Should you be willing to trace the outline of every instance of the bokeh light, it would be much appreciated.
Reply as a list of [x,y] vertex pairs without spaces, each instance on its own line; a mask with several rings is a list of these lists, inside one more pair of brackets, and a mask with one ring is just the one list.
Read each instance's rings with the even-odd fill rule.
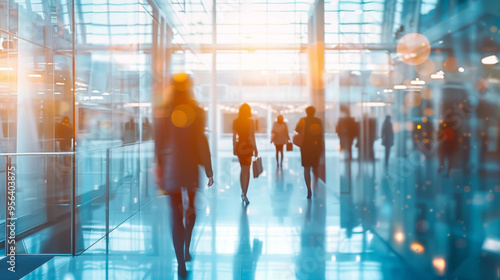
[[411,65],[418,65],[424,63],[430,55],[431,48],[430,44],[428,40],[424,35],[417,33],[409,33],[401,38],[397,46],[397,51],[398,55],[404,63]]
[[417,107],[420,106],[421,102],[421,97],[419,93],[415,92],[408,92],[405,96],[405,106],[411,108]]
[[442,275],[445,273],[446,267],[446,262],[444,258],[438,257],[436,258],[434,258],[432,263],[437,273],[437,274]]
[[418,254],[420,254],[424,252],[425,251],[424,247],[419,243],[417,242],[412,242],[410,246],[410,249],[414,252]]
[[443,65],[446,70],[452,72],[452,71],[456,71],[458,67],[458,62],[456,58],[454,57],[449,57],[444,61]]
[[433,60],[429,58],[430,59],[424,60],[426,61],[420,64],[416,65],[415,66],[415,71],[422,76],[428,76],[434,73],[435,71],[435,64]]

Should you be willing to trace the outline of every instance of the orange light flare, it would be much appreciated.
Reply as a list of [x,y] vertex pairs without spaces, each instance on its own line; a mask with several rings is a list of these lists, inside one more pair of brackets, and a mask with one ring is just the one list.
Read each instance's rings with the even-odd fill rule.
[[401,38],[398,43],[397,47],[397,51],[398,55],[405,64],[412,65],[418,65],[424,63],[428,58],[430,54],[431,48],[430,44],[428,40],[424,35],[417,33],[409,33]]
[[435,64],[433,60],[429,58],[422,63],[414,66],[417,73],[422,76],[424,77],[429,76],[433,73],[435,72],[436,68],[435,69]]
[[452,71],[456,71],[458,67],[458,62],[456,58],[454,57],[449,57],[444,61],[443,65],[446,70],[452,72]]
[[405,237],[405,235],[401,232],[397,232],[394,234],[394,238],[396,242],[400,243],[404,241]]
[[308,51],[309,58],[310,76],[311,87],[314,89],[320,89],[324,88],[324,62],[325,44],[321,40],[317,42],[313,43],[309,46]]
[[420,243],[416,242],[412,242],[410,246],[411,251],[413,251],[415,253],[420,254],[424,253],[425,249]]
[[446,262],[444,258],[440,257],[435,257],[437,258],[434,258],[432,263],[434,268],[436,271],[438,275],[443,275],[445,274],[446,266]]

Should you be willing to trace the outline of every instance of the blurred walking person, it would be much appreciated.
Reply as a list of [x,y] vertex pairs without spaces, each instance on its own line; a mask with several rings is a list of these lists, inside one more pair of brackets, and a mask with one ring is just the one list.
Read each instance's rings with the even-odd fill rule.
[[383,124],[381,133],[382,141],[382,145],[385,146],[385,166],[388,166],[388,161],[390,154],[390,150],[393,145],[394,141],[394,136],[393,127],[391,121],[391,116],[387,115]]
[[250,169],[252,161],[252,154],[256,157],[258,156],[258,152],[255,139],[255,124],[251,117],[251,107],[246,103],[240,106],[238,118],[235,119],[233,123],[233,152],[238,158],[241,168],[240,179],[241,189],[242,191],[241,198],[244,203],[248,204],[250,203],[247,197],[247,193],[250,179]]
[[338,123],[336,128],[336,132],[338,135],[340,142],[341,149],[347,154],[347,160],[350,162],[352,159],[352,147],[354,139],[359,136],[359,126],[356,122],[353,117],[350,116],[350,112],[349,108],[341,108],[341,110],[345,115],[339,118]]
[[314,107],[310,106],[306,108],[306,118],[301,118],[296,127],[295,130],[302,139],[300,145],[299,145],[301,153],[301,162],[304,169],[304,177],[307,189],[307,198],[310,199],[312,194],[311,187],[311,168],[313,172],[315,181],[318,179],[318,169],[321,156],[324,149],[324,144],[323,129],[321,120],[314,116],[316,111]]
[[[204,133],[205,122],[203,109],[199,107],[193,95],[191,78],[186,74],[175,74],[171,80],[168,93],[168,100],[155,109],[155,148],[157,160],[157,167],[156,174],[160,189],[167,193],[170,207],[172,222],[172,238],[178,264],[178,276],[182,279],[187,278],[187,272],[185,262],[191,260],[190,250],[191,237],[196,217],[196,213],[194,205],[196,194],[199,184],[199,165],[204,166],[209,188],[214,182],[208,141]],[[189,203],[185,213],[182,196],[182,188],[187,191]]]
[[457,134],[456,130],[452,128],[450,122],[444,121],[439,125],[438,136],[438,146],[439,166],[438,173],[440,173],[444,168],[445,161],[447,161],[447,169],[445,177],[448,177],[452,167],[453,157],[458,148]]
[[[283,159],[284,155],[283,154],[283,148],[285,144],[290,141],[289,133],[287,124],[284,122],[284,118],[281,114],[277,117],[277,121],[273,124],[272,133],[271,143],[274,143],[276,150],[276,157],[277,167],[282,167]],[[279,154],[281,154],[281,159],[279,159]]]

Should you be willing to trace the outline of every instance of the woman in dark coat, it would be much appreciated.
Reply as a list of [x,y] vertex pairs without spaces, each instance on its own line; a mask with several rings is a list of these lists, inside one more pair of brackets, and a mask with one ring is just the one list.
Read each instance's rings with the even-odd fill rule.
[[393,145],[394,141],[394,136],[393,127],[391,121],[391,116],[387,115],[383,124],[382,129],[381,135],[382,139],[382,145],[385,146],[385,166],[388,166],[388,161],[390,154],[390,150]]
[[238,156],[238,159],[241,167],[240,180],[241,189],[242,191],[241,198],[244,203],[249,204],[249,201],[247,195],[250,177],[250,168],[252,161],[252,155],[258,156],[258,152],[255,139],[255,126],[254,122],[251,118],[251,107],[246,103],[240,106],[238,118],[233,121],[233,153]]
[[311,189],[311,167],[316,180],[318,177],[318,169],[319,163],[324,147],[324,140],[322,123],[320,119],[314,116],[316,111],[314,107],[310,106],[306,108],[306,117],[301,119],[298,123],[295,129],[296,133],[303,134],[303,142],[300,147],[301,155],[301,161],[304,168],[304,177],[308,193],[306,198],[310,199],[312,194]]
[[[191,259],[189,251],[192,231],[195,223],[196,214],[194,205],[196,193],[199,183],[199,165],[202,165],[209,180],[208,186],[213,185],[213,174],[208,141],[204,133],[205,122],[204,117],[204,110],[199,107],[193,96],[191,78],[186,74],[178,74],[173,76],[169,90],[169,100],[155,110],[155,148],[157,159],[157,177],[159,186],[168,196],[172,219],[172,236],[178,264],[178,272],[179,278],[185,278],[187,274],[185,262]],[[182,192],[184,187],[187,191],[189,202],[188,208],[184,214]],[[185,218],[185,228],[183,222]]]

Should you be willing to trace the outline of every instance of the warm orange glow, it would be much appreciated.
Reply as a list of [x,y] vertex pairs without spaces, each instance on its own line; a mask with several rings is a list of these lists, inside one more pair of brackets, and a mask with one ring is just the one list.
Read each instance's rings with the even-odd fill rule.
[[424,248],[420,243],[416,242],[412,242],[410,246],[410,249],[414,252],[418,254],[420,254],[424,252]]
[[187,105],[178,105],[174,110],[171,116],[172,123],[177,127],[185,127],[190,126],[193,122],[195,117],[195,113],[192,107],[191,107]]
[[405,95],[405,106],[411,108],[420,106],[421,102],[421,97],[419,93],[414,92],[410,92]]
[[424,113],[426,113],[424,114],[428,117],[432,117],[434,114],[434,112],[432,108],[426,108]]
[[399,243],[403,242],[405,238],[404,234],[401,232],[396,232],[394,235],[394,239]]
[[429,58],[424,62],[420,64],[414,66],[417,73],[423,76],[428,76],[435,72],[435,64],[433,60]]
[[439,258],[434,258],[432,263],[436,271],[439,275],[443,275],[445,272],[446,266],[446,262],[444,258],[438,257]]
[[457,70],[458,64],[457,59],[454,57],[448,57],[443,64],[444,68],[448,71],[453,71]]
[[324,42],[319,41],[314,43],[310,45],[308,49],[310,72],[310,77],[311,87],[314,89],[320,89],[324,88],[324,58],[325,46]]
[[401,38],[397,46],[397,51],[398,55],[404,63],[411,65],[417,65],[421,64],[425,62],[429,56],[431,49],[430,44],[428,40],[424,35],[417,33],[409,33]]
[[389,78],[388,73],[384,72],[379,72],[373,71],[370,75],[370,77],[369,77],[371,85],[375,87],[388,87],[389,85]]

